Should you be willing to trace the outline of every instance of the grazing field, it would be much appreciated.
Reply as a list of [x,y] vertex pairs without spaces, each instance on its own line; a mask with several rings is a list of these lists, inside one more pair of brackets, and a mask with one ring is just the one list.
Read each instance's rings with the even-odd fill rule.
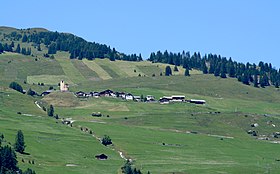
[[83,59],[82,61],[93,71],[97,73],[100,78],[104,80],[107,80],[112,78],[103,68],[99,66],[96,62]]
[[32,84],[43,83],[49,85],[56,85],[62,80],[66,81],[69,85],[75,84],[67,77],[69,76],[63,75],[36,75],[34,76],[28,76],[27,79],[27,83]]
[[[116,173],[123,163],[123,162],[118,153],[102,145],[90,134],[82,132],[78,129],[64,125],[63,126],[59,120],[58,122],[53,118],[47,117],[45,112],[37,108],[33,98],[10,90],[5,90],[0,93],[1,102],[0,103],[0,128],[0,132],[4,134],[7,141],[13,144],[17,130],[22,130],[25,136],[26,150],[27,155],[17,154],[20,168],[27,169],[28,167],[34,169],[38,173],[92,173],[92,171],[99,173]],[[100,161],[95,159],[95,155],[103,153],[108,155],[109,159],[105,161]],[[27,161],[34,161],[36,164],[31,164]],[[21,112],[21,114],[17,114],[17,112]]]
[[[32,168],[38,173],[120,173],[121,167],[125,162],[119,153],[132,160],[135,167],[145,173],[194,173],[279,173],[280,147],[278,138],[273,134],[280,131],[280,90],[272,87],[259,88],[243,85],[235,79],[223,79],[208,75],[203,75],[197,70],[191,70],[191,77],[185,77],[183,67],[178,67],[180,71],[169,77],[164,76],[165,64],[152,63],[147,61],[139,62],[111,61],[107,59],[83,60],[68,60],[69,53],[60,52],[54,55],[54,59],[40,57],[24,56],[13,53],[0,54],[0,132],[5,134],[6,144],[13,144],[17,130],[21,129],[24,134],[27,146],[26,151],[29,155],[17,154],[20,168]],[[73,93],[79,91],[89,92],[106,90],[105,89],[130,93],[139,96],[153,95],[158,100],[161,96],[185,95],[187,99],[199,99],[206,100],[206,105],[197,105],[185,102],[165,104],[128,101],[118,98],[108,97],[90,98],[77,98]],[[63,79],[70,85],[70,92],[62,92],[56,91],[43,97],[39,96],[32,97],[15,91],[8,88],[10,82],[16,81],[26,90],[30,88],[39,93],[46,90],[51,86],[58,90],[57,83]],[[54,113],[58,115],[59,119],[48,117],[46,113],[34,103],[38,102],[47,109],[51,103],[54,107]],[[98,139],[108,134],[112,139],[113,145],[103,146]],[[109,155],[109,160],[96,160],[95,155],[103,153]],[[68,119],[74,121],[71,125],[62,124],[63,119]],[[257,132],[257,136],[248,135],[249,130]],[[95,117],[91,114],[100,112],[103,116]],[[37,84],[38,82],[46,84],[43,86]],[[257,122],[256,128],[251,126]],[[34,164],[28,162],[34,160]]]

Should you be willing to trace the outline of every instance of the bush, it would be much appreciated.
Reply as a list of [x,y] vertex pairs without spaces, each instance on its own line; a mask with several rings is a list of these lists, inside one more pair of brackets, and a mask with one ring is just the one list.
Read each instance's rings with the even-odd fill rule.
[[112,144],[111,138],[107,135],[104,135],[104,136],[101,141],[102,144],[106,146]]
[[30,87],[28,91],[27,90],[27,95],[33,96],[37,93],[34,91],[33,91]]
[[16,82],[11,82],[9,86],[11,88],[19,92],[23,93],[23,89],[21,85]]

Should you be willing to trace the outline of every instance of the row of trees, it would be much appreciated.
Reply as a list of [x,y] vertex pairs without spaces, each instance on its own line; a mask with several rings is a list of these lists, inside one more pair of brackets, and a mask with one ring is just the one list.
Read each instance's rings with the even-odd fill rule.
[[24,151],[25,146],[24,142],[24,138],[23,134],[21,130],[19,130],[16,137],[16,141],[14,146],[14,150],[11,146],[7,145],[6,145],[2,147],[2,142],[5,142],[4,136],[5,135],[1,134],[0,139],[0,173],[3,174],[7,173],[12,174],[35,174],[35,171],[32,170],[28,168],[27,170],[23,172],[22,170],[18,168],[17,163],[18,163],[17,158],[15,151],[20,152],[18,153],[23,153]]
[[[157,62],[166,63],[178,66],[182,66],[186,69],[190,70],[191,69],[197,69],[201,70],[205,74],[212,74],[215,76],[223,78],[231,77],[232,78],[237,78],[241,82],[247,85],[253,84],[256,88],[260,86],[263,87],[273,85],[278,88],[280,83],[280,69],[278,70],[272,67],[272,64],[265,63],[261,61],[258,65],[254,64],[246,63],[246,64],[234,61],[230,58],[222,57],[220,55],[212,54],[205,55],[202,57],[199,52],[197,54],[196,52],[192,55],[188,52],[183,51],[182,53],[174,53],[166,51],[163,53],[159,51],[156,53],[151,53],[151,54],[148,60],[153,62]],[[185,74],[189,74],[187,71]]]
[[23,47],[24,48],[21,48],[19,43],[16,48],[15,50],[14,48],[14,42],[11,42],[11,44],[7,44],[7,43],[4,44],[0,43],[0,54],[4,52],[5,51],[10,52],[14,52],[19,53],[25,55],[31,55],[31,48],[27,48],[27,49]]

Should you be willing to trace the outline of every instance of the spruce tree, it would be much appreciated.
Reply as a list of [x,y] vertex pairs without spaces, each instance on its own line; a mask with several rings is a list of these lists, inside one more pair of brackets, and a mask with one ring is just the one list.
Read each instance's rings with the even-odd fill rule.
[[53,105],[50,105],[48,109],[47,108],[47,112],[48,116],[52,116],[50,117],[54,116],[54,109]]
[[184,75],[186,76],[190,76],[189,69],[187,68],[186,67]]
[[16,53],[20,53],[21,51],[20,44],[18,44],[16,50],[15,51]]
[[170,66],[166,66],[165,72],[165,76],[169,76],[172,75],[172,71]]
[[21,130],[20,129],[17,133],[17,135],[15,141],[15,146],[14,144],[15,151],[20,152],[18,153],[23,153],[25,149],[26,145],[25,147],[24,136]]

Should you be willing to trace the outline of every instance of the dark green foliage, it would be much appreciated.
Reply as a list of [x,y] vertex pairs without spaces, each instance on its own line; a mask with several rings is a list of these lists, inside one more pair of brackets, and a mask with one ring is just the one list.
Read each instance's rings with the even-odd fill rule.
[[17,169],[18,171],[17,162],[19,161],[17,161],[15,152],[13,151],[11,147],[7,146],[3,146],[5,147],[1,147],[0,152],[0,167],[1,171],[0,172],[1,174],[10,173],[16,173]]
[[36,172],[29,168],[27,170],[22,173],[24,174],[36,174]]
[[[254,74],[260,75],[261,73],[260,82],[261,86],[278,85],[279,87],[280,79],[280,72],[273,68],[271,64],[260,62],[258,66],[254,64],[246,63],[246,64],[234,62],[230,57],[228,61],[226,58],[219,55],[214,54],[210,54],[206,55],[201,58],[200,53],[195,52],[191,57],[189,52],[182,51],[184,52],[178,54],[166,51],[163,53],[159,51],[151,53],[150,56],[149,61],[173,64],[177,66],[181,65],[185,68],[192,69],[192,68],[201,70],[205,74],[210,73],[208,74],[213,74],[218,77],[219,76],[223,78],[227,78],[227,75],[232,78],[237,78],[241,82],[247,85],[251,82],[254,83]],[[207,65],[210,65],[208,71]]]
[[37,92],[33,91],[30,87],[27,92],[27,95],[33,96],[37,94],[35,93]]
[[25,147],[24,136],[21,130],[20,129],[17,133],[15,141],[15,143],[14,147],[15,151],[20,152],[18,153],[23,153],[25,149],[26,145]]
[[189,71],[188,67],[187,69],[186,67],[184,75],[186,76],[190,76]]
[[21,54],[26,55],[27,55],[27,51],[26,48],[22,48],[21,50]]
[[3,53],[4,49],[2,44],[0,42],[0,54]]
[[131,165],[132,165],[130,161],[128,159],[122,168],[121,166],[122,173],[125,174],[142,174],[142,172],[138,169],[137,171],[137,169],[132,167]]
[[56,54],[57,48],[56,49],[56,45],[57,44],[53,43],[49,46],[48,50],[48,54]]
[[201,68],[203,72],[203,74],[208,74],[208,69],[205,63],[202,63],[202,67]]
[[275,84],[275,88],[279,88],[279,82],[276,82]]
[[28,38],[27,39],[27,35],[24,34],[23,39],[22,37],[22,42],[27,42]]
[[169,76],[172,75],[172,71],[170,66],[166,66],[165,72],[165,76]]
[[11,88],[22,93],[23,93],[23,89],[21,85],[16,82],[11,82],[9,86]]
[[220,77],[223,78],[227,78],[226,74],[224,73],[226,72],[221,72]]
[[[27,174],[36,174],[35,171],[32,170],[28,168],[25,172],[23,172],[17,167],[17,163],[18,163],[15,151],[9,146],[7,145],[3,147],[0,146],[0,174],[16,174],[20,173]],[[1,133],[0,140],[2,140],[4,139],[4,135],[2,134]],[[18,131],[18,134],[20,134],[21,131]],[[22,162],[24,162],[24,159],[22,159]],[[22,135],[23,137],[23,134]]]
[[111,139],[108,135],[103,135],[105,136],[101,139],[101,143],[106,146],[112,144],[112,140]]
[[247,74],[244,74],[241,78],[242,83],[246,85],[249,85],[249,79]]
[[50,105],[48,109],[47,108],[47,112],[48,116],[49,116],[53,117],[54,115],[54,109],[53,105]]
[[18,44],[15,51],[16,53],[20,53],[21,51],[20,44]]

